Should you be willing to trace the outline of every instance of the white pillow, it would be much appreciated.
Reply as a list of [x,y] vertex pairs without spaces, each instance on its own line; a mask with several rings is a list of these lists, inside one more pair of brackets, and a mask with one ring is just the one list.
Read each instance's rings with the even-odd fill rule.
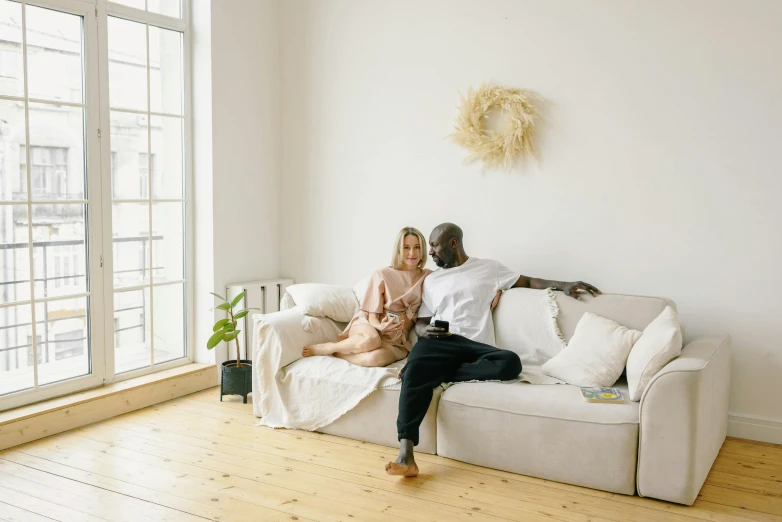
[[513,351],[519,356],[523,367],[540,366],[562,351],[566,345],[560,334],[556,319],[560,312],[552,289],[538,290],[523,288],[515,288],[504,293],[498,306],[493,313],[496,347]]
[[285,289],[292,298],[303,314],[318,317],[327,317],[339,322],[349,322],[359,309],[359,304],[351,288],[341,286],[313,283],[291,285]]
[[642,332],[626,328],[609,319],[587,312],[578,323],[573,336],[565,349],[544,364],[541,369],[545,374],[577,386],[594,387],[603,387],[612,386],[620,376],[634,343],[641,337]]
[[671,306],[667,306],[664,311],[644,329],[643,334],[633,347],[627,361],[627,378],[629,389],[630,401],[640,401],[642,395],[653,376],[672,360],[681,355],[682,345],[682,336],[677,315]]

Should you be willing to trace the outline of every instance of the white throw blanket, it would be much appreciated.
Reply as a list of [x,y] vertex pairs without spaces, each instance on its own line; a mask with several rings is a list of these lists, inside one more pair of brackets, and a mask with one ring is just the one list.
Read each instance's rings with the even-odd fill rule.
[[394,375],[395,366],[384,368],[364,368],[335,357],[315,357],[303,358],[301,352],[304,345],[335,341],[341,329],[339,324],[327,318],[304,316],[297,307],[272,314],[255,316],[253,338],[259,341],[255,346],[253,376],[254,414],[261,418],[259,425],[277,428],[295,428],[312,431],[331,423],[352,409],[364,398],[378,388],[394,385],[400,381]]

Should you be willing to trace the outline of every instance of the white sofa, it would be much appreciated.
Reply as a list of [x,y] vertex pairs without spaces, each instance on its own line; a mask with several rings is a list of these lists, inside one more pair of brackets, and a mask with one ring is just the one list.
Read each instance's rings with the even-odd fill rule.
[[[726,437],[730,364],[730,337],[724,333],[697,338],[685,346],[681,356],[668,364],[651,381],[640,401],[614,405],[584,403],[576,386],[486,383],[465,383],[438,388],[420,430],[420,441],[417,450],[491,468],[618,493],[650,497],[688,505],[693,503]],[[580,302],[557,293],[560,312],[557,322],[566,341],[570,339],[581,316],[588,311],[614,320],[627,327],[642,330],[671,302],[661,298],[608,294]],[[355,408],[319,432],[390,446],[398,445],[395,421],[398,407],[399,385],[374,391]],[[506,291],[494,315],[496,335],[506,349],[513,349],[513,340],[527,320],[519,298],[524,289]],[[289,295],[284,297],[282,308],[295,306]],[[628,393],[623,377],[616,385]]]

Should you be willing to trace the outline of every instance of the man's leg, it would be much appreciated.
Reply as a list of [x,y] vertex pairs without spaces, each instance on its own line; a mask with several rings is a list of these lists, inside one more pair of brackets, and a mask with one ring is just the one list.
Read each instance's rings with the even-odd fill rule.
[[500,380],[513,380],[521,373],[522,365],[517,354],[509,350],[501,350],[491,346],[462,338],[461,348],[472,355],[472,360],[461,365],[447,378],[447,382],[485,381]]
[[400,452],[396,461],[387,463],[386,470],[391,475],[415,476],[418,472],[413,455],[413,447],[419,443],[419,428],[432,400],[433,390],[442,383],[446,375],[453,372],[464,359],[459,356],[450,339],[420,339],[413,349],[401,374],[402,386],[399,402],[399,411],[397,420],[398,436],[400,443]]

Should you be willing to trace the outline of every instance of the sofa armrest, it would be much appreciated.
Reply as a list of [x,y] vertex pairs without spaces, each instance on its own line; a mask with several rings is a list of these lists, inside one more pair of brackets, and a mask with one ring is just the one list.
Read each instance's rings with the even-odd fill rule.
[[731,350],[731,337],[726,334],[704,336],[693,341],[684,348],[680,357],[672,361],[653,377],[640,401],[639,438],[637,485],[639,495],[689,505],[694,502],[726,437],[730,378]]
[[312,317],[303,314],[297,306],[290,309],[269,314],[257,314],[252,316],[253,324],[252,342],[253,346],[253,366],[252,393],[254,413],[260,417],[270,408],[274,399],[274,391],[270,389],[275,385],[275,377],[281,369],[302,358],[302,350],[305,345],[336,341],[341,329],[337,323],[325,317]]

